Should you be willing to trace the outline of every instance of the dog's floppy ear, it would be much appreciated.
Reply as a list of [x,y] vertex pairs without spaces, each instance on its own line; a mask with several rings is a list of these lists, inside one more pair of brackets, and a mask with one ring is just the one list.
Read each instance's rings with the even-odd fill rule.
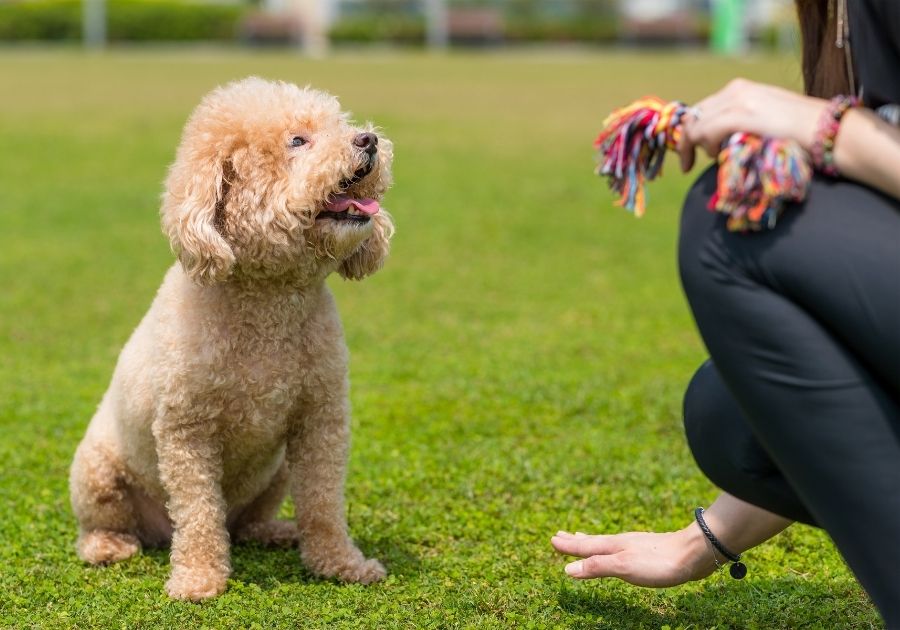
[[161,212],[162,226],[185,272],[191,279],[200,284],[211,284],[224,280],[230,273],[235,261],[234,253],[222,235],[226,198],[235,174],[229,160],[211,158],[189,160],[180,155],[169,174]]
[[338,269],[338,273],[346,279],[355,280],[360,280],[378,271],[383,265],[389,253],[390,247],[390,240],[394,233],[394,226],[390,216],[386,211],[382,210],[371,219],[375,222],[373,234],[361,244],[357,250],[342,262]]

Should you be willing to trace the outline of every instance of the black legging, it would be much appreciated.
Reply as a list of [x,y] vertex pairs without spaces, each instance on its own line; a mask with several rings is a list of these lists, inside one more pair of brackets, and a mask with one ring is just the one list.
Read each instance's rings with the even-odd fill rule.
[[683,286],[711,359],[695,376],[685,397],[685,421],[689,444],[701,469],[720,487],[739,498],[784,516],[825,528],[891,628],[900,628],[900,203],[850,182],[816,180],[804,207],[788,209],[774,230],[752,234],[727,233],[723,218],[705,209],[715,187],[715,170],[706,172],[689,193],[682,217],[679,258]]

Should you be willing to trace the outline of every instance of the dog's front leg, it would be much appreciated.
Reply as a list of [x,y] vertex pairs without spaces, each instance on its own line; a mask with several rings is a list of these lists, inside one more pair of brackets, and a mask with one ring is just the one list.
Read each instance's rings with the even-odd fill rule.
[[366,559],[350,538],[346,521],[344,501],[344,482],[349,442],[349,403],[344,400],[317,401],[313,409],[298,420],[288,440],[287,453],[292,493],[300,538],[300,551],[305,565],[316,574],[327,577],[336,577],[343,581],[367,584],[385,578],[385,568],[376,559]]
[[168,495],[167,507],[173,526],[171,553],[171,573],[165,587],[170,597],[183,600],[200,601],[223,593],[230,572],[229,537],[226,528],[226,508],[221,489],[222,462],[220,446],[212,424],[203,422],[183,423],[168,417],[154,423],[153,432],[155,436],[161,481]]

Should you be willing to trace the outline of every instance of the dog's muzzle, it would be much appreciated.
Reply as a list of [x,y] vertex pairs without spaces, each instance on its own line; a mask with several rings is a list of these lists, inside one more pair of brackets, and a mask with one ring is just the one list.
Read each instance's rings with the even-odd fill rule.
[[376,135],[372,133],[361,133],[354,137],[353,143],[354,147],[361,150],[362,156],[362,163],[360,167],[356,169],[351,177],[341,180],[339,185],[342,190],[345,190],[363,179],[373,171],[377,158],[377,149],[378,139]]
[[373,133],[368,132],[364,133],[361,133],[355,136],[353,141],[353,145],[363,150],[371,158],[377,153],[378,137]]

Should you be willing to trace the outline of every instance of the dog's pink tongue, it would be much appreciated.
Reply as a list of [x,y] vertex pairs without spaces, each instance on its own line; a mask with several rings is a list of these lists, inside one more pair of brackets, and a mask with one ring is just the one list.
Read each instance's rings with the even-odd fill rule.
[[363,213],[369,215],[376,215],[380,210],[380,206],[377,200],[367,198],[359,199],[353,199],[344,194],[341,194],[333,196],[331,201],[326,205],[326,211],[337,212],[343,212],[348,210],[351,206]]

